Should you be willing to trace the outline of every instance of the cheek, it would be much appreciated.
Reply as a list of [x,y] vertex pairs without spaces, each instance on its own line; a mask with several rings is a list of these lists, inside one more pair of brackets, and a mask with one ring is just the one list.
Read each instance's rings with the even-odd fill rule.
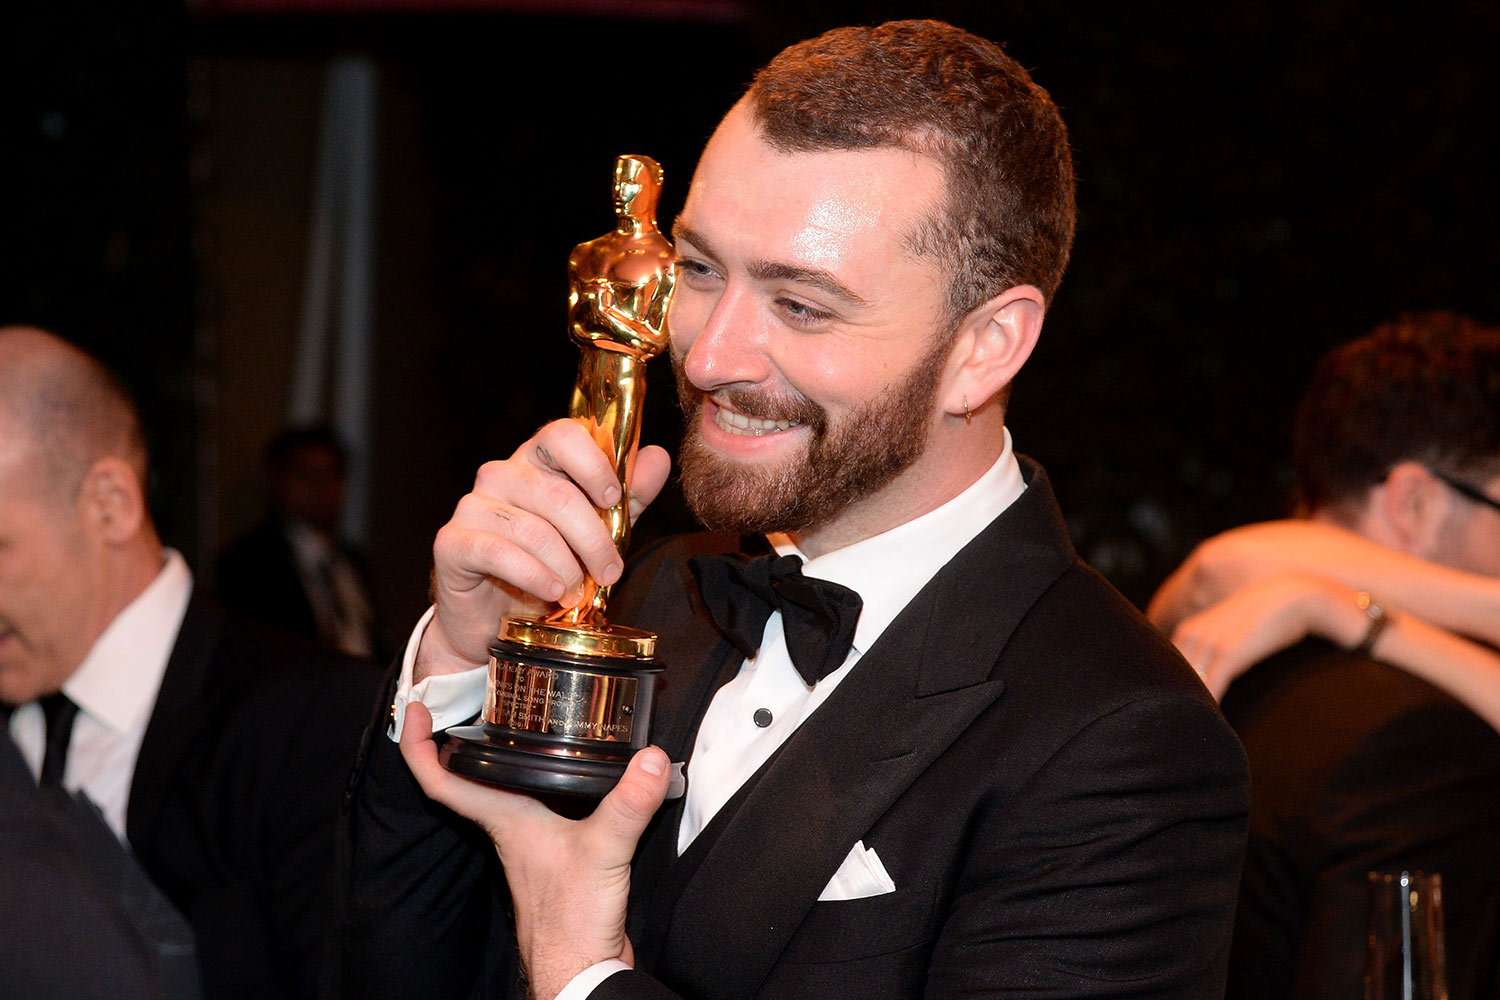
[[786,381],[799,392],[826,407],[848,408],[860,405],[878,396],[889,387],[902,381],[907,369],[877,345],[839,342],[830,337],[804,336],[785,340],[771,358],[777,370],[787,375]]
[[1482,575],[1500,578],[1500,531],[1491,533],[1487,540],[1487,546],[1475,549],[1482,552],[1482,564],[1474,567],[1474,571]]
[[1488,510],[1477,511],[1468,520],[1466,528],[1457,539],[1457,546],[1450,561],[1458,568],[1481,575],[1500,578],[1500,513]]
[[[66,592],[58,592],[49,587],[50,582],[35,571],[27,572],[27,567],[11,565],[0,571],[0,619],[4,620],[22,632],[31,632],[39,626],[47,605],[58,606],[66,604],[69,596]],[[41,597],[45,592],[48,596],[44,602]]]
[[24,552],[13,551],[0,561],[0,616],[19,619],[14,622],[23,629],[28,627],[37,628],[44,622],[64,616],[77,605],[81,594],[86,594],[88,589],[83,570],[84,564],[78,555],[60,548],[28,546]]
[[15,606],[24,600],[26,592],[35,588],[28,586],[28,580],[35,576],[34,572],[29,572],[26,563],[13,552],[0,557],[0,618],[11,613]]

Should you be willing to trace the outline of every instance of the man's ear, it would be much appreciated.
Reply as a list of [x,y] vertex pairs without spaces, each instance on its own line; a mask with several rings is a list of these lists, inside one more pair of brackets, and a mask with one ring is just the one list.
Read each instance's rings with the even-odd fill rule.
[[944,411],[953,416],[966,416],[977,411],[1001,394],[1026,362],[1037,342],[1045,315],[1045,298],[1035,286],[1019,285],[1008,289],[968,313],[960,324],[950,362],[950,373],[942,400]]
[[102,540],[111,545],[125,544],[138,536],[146,519],[146,508],[143,489],[135,470],[128,462],[116,457],[105,457],[94,461],[86,474],[79,493],[79,506],[90,526]]
[[1423,464],[1413,461],[1404,461],[1393,467],[1380,487],[1371,493],[1371,499],[1390,534],[1392,544],[1404,552],[1424,558],[1431,558],[1439,545],[1444,527],[1452,511],[1453,495]]

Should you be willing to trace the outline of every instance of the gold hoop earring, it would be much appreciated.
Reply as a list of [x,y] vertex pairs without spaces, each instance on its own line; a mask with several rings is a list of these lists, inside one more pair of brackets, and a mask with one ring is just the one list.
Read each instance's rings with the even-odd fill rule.
[[971,424],[971,412],[965,394],[962,398],[962,402],[964,409],[965,420],[966,426]]

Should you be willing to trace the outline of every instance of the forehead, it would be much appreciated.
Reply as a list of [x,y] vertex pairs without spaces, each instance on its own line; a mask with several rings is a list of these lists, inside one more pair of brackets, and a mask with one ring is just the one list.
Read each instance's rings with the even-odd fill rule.
[[760,258],[783,259],[806,267],[832,269],[848,266],[855,254],[893,263],[897,258],[914,259],[908,243],[920,225],[939,210],[943,193],[943,170],[936,160],[895,146],[868,149],[782,152],[763,141],[748,107],[742,102],[729,113],[704,150],[679,221],[713,241],[715,250]]

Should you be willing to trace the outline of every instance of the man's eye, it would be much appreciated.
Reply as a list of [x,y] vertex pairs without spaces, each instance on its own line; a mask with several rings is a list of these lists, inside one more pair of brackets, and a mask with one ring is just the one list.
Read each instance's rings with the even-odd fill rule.
[[776,300],[777,304],[789,325],[800,327],[808,327],[823,323],[833,318],[831,313],[816,308],[804,302],[788,298],[781,298]]
[[715,278],[717,274],[713,268],[704,262],[690,258],[680,258],[674,263],[680,275],[690,281],[701,281]]

